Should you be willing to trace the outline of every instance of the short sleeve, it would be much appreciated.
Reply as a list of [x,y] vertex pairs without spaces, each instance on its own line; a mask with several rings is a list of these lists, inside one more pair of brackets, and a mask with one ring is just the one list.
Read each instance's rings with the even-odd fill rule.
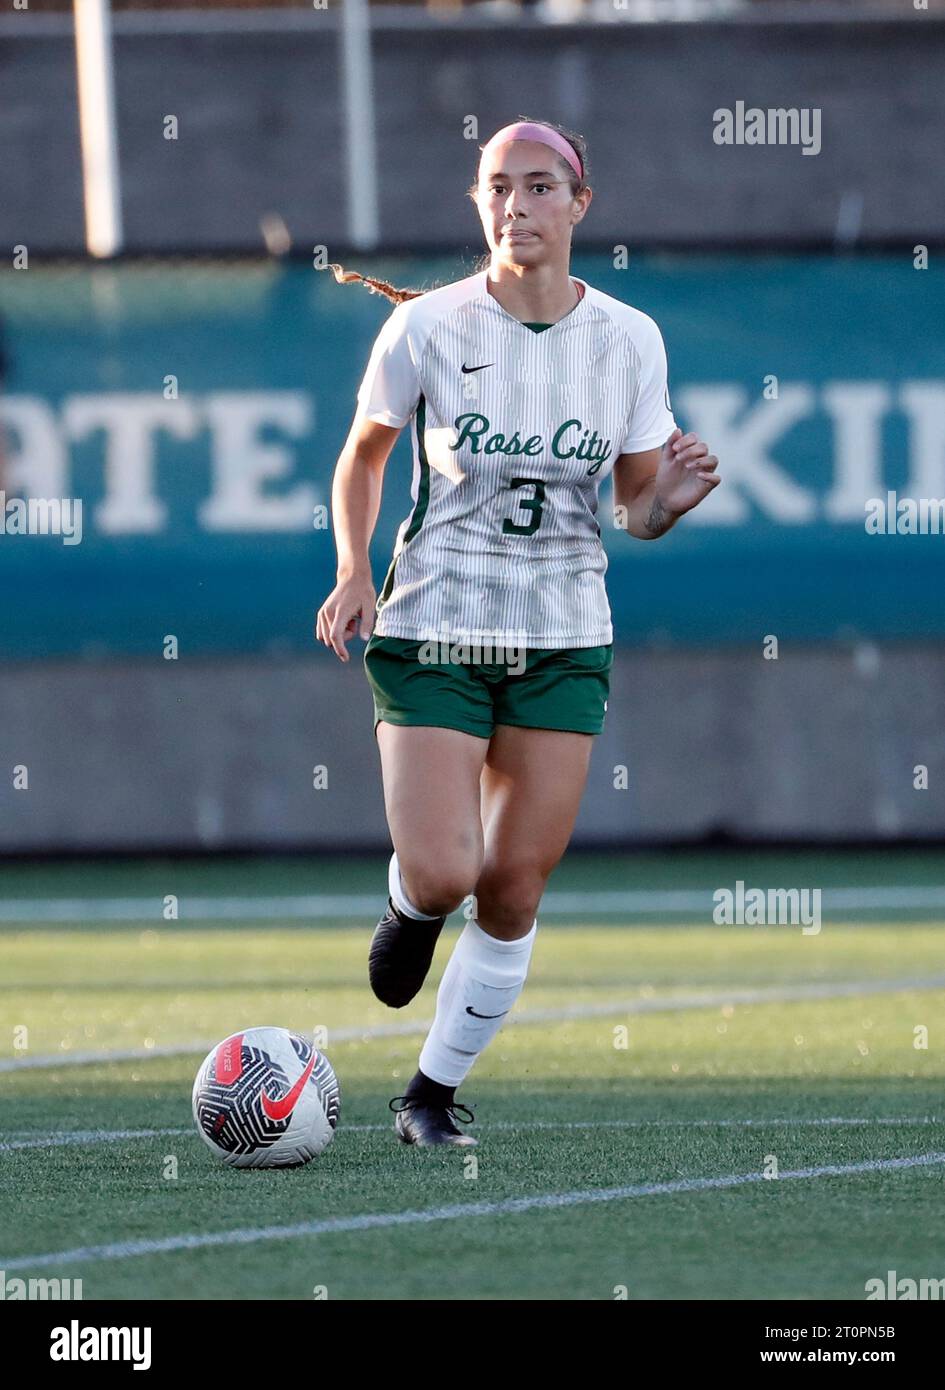
[[660,330],[653,320],[646,319],[647,330],[636,342],[641,360],[640,375],[627,434],[621,445],[621,453],[635,453],[662,446],[677,426],[672,411],[668,389],[668,366],[665,348]]
[[403,428],[414,413],[421,393],[419,377],[413,356],[405,316],[398,305],[385,323],[374,344],[366,370],[357,394],[358,413],[374,421],[395,428]]

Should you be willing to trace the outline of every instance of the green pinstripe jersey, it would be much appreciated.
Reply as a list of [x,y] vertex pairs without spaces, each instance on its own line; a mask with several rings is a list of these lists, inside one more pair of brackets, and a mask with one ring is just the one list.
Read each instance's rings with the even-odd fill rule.
[[538,331],[510,315],[490,293],[485,271],[397,305],[377,337],[358,394],[358,415],[397,429],[410,424],[413,465],[410,512],[398,529],[392,562],[377,602],[376,634],[415,640],[494,641],[529,647],[558,648],[598,646],[612,641],[612,625],[604,578],[607,564],[598,517],[599,488],[620,455],[661,446],[676,427],[668,397],[666,354],[658,327],[646,314],[586,284],[579,304],[561,320]]

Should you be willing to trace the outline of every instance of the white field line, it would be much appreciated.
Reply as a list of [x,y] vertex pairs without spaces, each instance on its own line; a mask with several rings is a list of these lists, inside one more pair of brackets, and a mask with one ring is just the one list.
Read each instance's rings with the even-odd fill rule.
[[0,1153],[13,1151],[84,1145],[171,1136],[179,1136],[194,1131],[189,1128],[174,1127],[172,1128],[108,1130],[64,1131],[42,1135],[35,1134],[0,1141]]
[[[198,921],[352,919],[372,926],[384,909],[385,899],[379,894],[313,894],[250,896],[178,895],[178,919],[165,921],[163,897],[21,898],[0,902],[0,923],[149,922],[157,926],[183,926]],[[542,898],[539,916],[576,916],[580,921],[593,916],[691,914],[704,915],[707,925],[712,925],[713,895],[717,888],[666,890],[627,890],[578,892],[550,891]],[[822,891],[822,912],[923,908],[945,910],[945,884],[907,887],[825,887]]]
[[[864,996],[945,987],[945,974],[882,980],[839,981],[728,990],[582,1004],[545,1009],[525,1010],[511,1016],[506,1026],[526,1026],[542,1023],[605,1017],[688,1011],[704,1008]],[[0,1059],[0,1074],[36,1069],[205,1054],[215,1045],[211,1039],[162,1046],[45,1054],[34,1057]],[[426,1018],[364,1029],[329,1029],[325,1049],[352,1041],[364,1042],[428,1032],[433,1020]]]
[[[509,1216],[537,1210],[553,1210],[632,1199],[726,1189],[768,1181],[761,1171],[712,1177],[692,1178],[504,1199],[496,1202],[468,1203],[418,1210],[324,1219],[290,1225],[246,1228],[88,1246],[11,1259],[0,1258],[0,1267],[6,1271],[26,1270],[214,1247],[255,1244],[261,1242],[483,1217]],[[840,1165],[828,1165],[783,1171],[775,1182],[886,1172],[945,1164],[945,1151],[905,1157],[864,1161]]]
[[[805,1117],[664,1119],[498,1122],[488,1124],[488,1131],[503,1131],[611,1129],[768,1128],[903,1126],[945,1125],[945,1118],[930,1116],[886,1117],[832,1117]],[[95,1144],[162,1137],[198,1136],[192,1126],[155,1129],[63,1131],[44,1134],[22,1131],[15,1132],[16,1137],[0,1142],[0,1152]],[[342,1124],[341,1132],[371,1133],[392,1131],[392,1124]]]

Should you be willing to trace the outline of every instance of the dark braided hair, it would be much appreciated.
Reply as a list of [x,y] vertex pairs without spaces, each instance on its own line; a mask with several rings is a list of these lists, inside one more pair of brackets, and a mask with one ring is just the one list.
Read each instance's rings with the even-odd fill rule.
[[[525,116],[517,116],[515,122],[527,122],[546,126],[554,130],[569,143],[578,155],[584,175],[580,179],[573,168],[556,152],[552,151],[568,180],[573,198],[589,185],[586,141],[581,135],[556,123]],[[360,283],[372,293],[383,295],[396,305],[424,294],[426,290],[398,288],[383,280],[361,274],[355,271],[347,271],[338,262],[316,268],[331,270],[339,284]],[[491,260],[488,252],[478,259],[477,272],[487,268]],[[478,186],[478,180],[470,185],[466,195],[475,201]]]

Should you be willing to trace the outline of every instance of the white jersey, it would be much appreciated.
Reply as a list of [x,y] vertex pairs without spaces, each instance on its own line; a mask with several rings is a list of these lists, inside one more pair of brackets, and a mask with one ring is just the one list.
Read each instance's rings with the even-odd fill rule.
[[581,302],[560,321],[538,331],[510,315],[487,289],[487,270],[397,305],[378,335],[358,395],[358,416],[398,429],[412,422],[413,508],[398,530],[392,564],[378,598],[375,631],[378,636],[475,642],[488,638],[525,647],[578,648],[610,644],[613,633],[604,580],[607,562],[597,518],[599,488],[620,455],[661,447],[675,427],[668,396],[666,355],[660,331],[650,317],[585,283]]

